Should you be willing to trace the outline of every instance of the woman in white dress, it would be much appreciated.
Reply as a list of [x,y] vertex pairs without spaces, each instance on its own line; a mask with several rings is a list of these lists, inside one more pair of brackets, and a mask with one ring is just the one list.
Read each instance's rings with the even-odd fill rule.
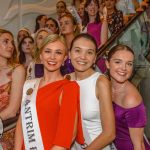
[[115,126],[114,115],[111,98],[111,92],[109,80],[103,74],[94,71],[93,66],[95,63],[96,59],[96,55],[97,45],[94,39],[89,35],[84,33],[79,35],[72,41],[70,52],[70,58],[75,70],[75,72],[71,74],[71,79],[76,80],[80,87],[80,103],[82,119],[83,133],[84,133],[85,143],[84,145],[80,145],[76,143],[74,147],[78,150],[82,149],[91,150],[110,150],[110,145],[109,145],[113,140],[115,137]]

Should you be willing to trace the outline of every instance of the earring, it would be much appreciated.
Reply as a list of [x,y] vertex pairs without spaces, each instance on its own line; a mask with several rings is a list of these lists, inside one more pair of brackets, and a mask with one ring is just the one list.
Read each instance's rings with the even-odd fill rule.
[[96,66],[95,62],[93,65],[93,68],[97,67]]
[[64,66],[64,62],[63,62],[61,66]]

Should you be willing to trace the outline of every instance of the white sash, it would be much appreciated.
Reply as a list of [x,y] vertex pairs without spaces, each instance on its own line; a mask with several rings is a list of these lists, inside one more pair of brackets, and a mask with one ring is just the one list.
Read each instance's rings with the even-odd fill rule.
[[36,107],[36,97],[39,84],[40,80],[41,79],[33,79],[35,80],[30,80],[26,81],[24,87],[23,91],[23,95],[21,109],[22,124],[23,130],[24,139],[25,147],[26,150],[44,150],[44,148],[43,143],[39,126],[37,114]]

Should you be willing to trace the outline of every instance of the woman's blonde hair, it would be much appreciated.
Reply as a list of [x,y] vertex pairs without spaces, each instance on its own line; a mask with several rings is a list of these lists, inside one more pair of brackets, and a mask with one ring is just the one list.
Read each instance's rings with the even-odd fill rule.
[[36,33],[34,38],[35,44],[35,50],[33,56],[34,54],[34,58],[35,62],[39,62],[40,61],[39,52],[39,48],[37,46],[37,38],[40,33],[43,32],[43,31],[49,33],[47,34],[52,34],[52,31],[47,28],[43,28],[39,29]]
[[[16,48],[14,41],[12,44],[13,44],[14,48],[14,50],[11,58],[8,59],[8,65],[14,66],[17,62],[18,64],[18,52]],[[13,40],[14,38],[13,34],[9,31],[4,29],[0,29],[0,36],[6,33],[10,34],[12,36]]]
[[43,49],[47,44],[52,43],[56,41],[59,41],[63,43],[66,48],[66,55],[67,53],[67,45],[65,39],[63,38],[64,37],[57,34],[51,34],[45,38],[42,43],[40,49],[39,53],[41,53]]

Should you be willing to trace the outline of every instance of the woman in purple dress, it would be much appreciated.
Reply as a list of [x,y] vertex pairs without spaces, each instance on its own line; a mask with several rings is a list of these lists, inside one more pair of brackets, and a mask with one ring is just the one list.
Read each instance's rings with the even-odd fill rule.
[[[107,13],[103,8],[103,20],[100,20],[99,9],[99,1],[97,0],[87,0],[85,4],[85,8],[83,20],[82,25],[83,27],[82,32],[87,33],[94,37],[94,38],[96,41],[97,45],[99,48],[107,42],[108,38],[108,30],[107,17]],[[99,69],[100,69],[102,73],[105,73],[107,69],[106,70],[105,59],[102,57],[98,60],[97,65]]]
[[112,97],[115,114],[116,122],[116,137],[114,141],[115,147],[116,145],[117,150],[148,150],[150,149],[150,145],[144,143],[144,137],[143,139],[144,132],[144,128],[146,124],[146,114],[145,107],[143,103],[142,98],[135,86],[128,80],[131,76],[132,75],[134,58],[134,53],[131,48],[125,45],[117,45],[112,48],[108,54],[108,59],[106,62],[107,67],[109,70],[112,86]]

